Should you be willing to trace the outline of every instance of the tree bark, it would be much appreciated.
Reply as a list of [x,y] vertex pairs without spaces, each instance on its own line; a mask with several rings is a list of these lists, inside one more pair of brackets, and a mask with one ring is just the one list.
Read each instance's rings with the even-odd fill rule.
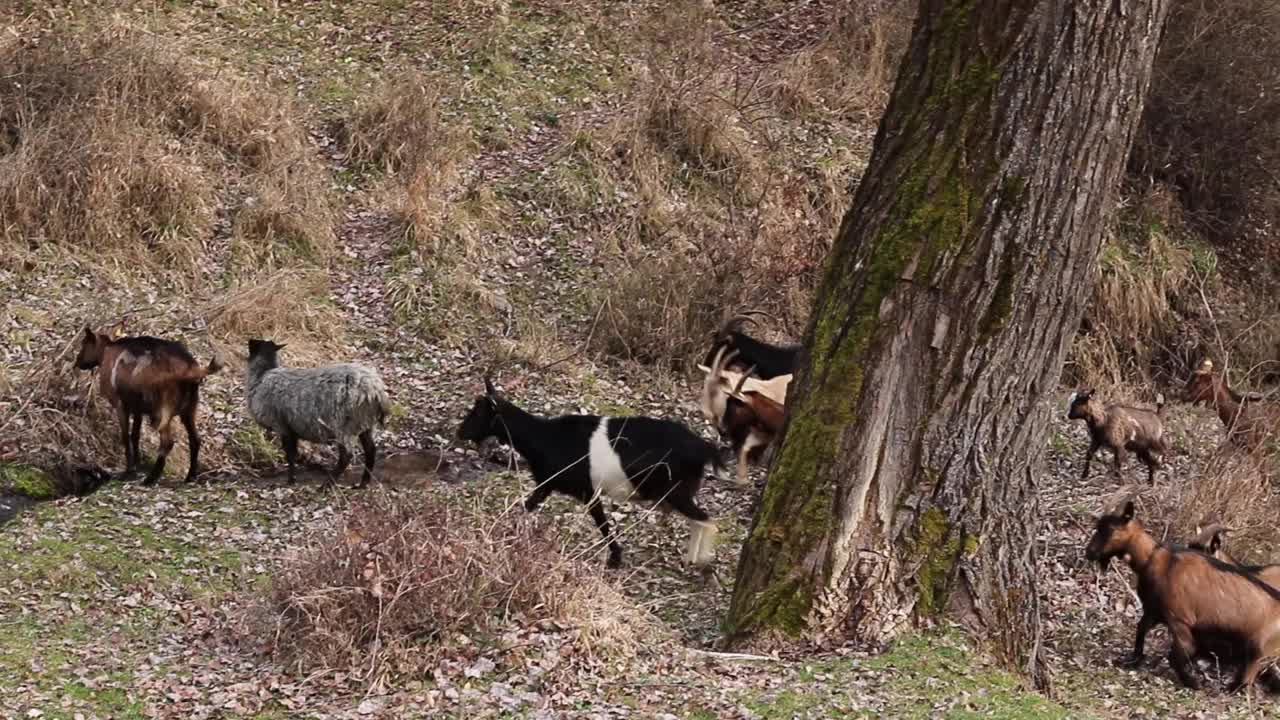
[[1040,678],[1036,548],[1038,511],[1034,477],[1041,466],[1047,410],[1041,401],[1056,388],[1064,358],[1094,283],[1104,224],[1140,114],[1169,0],[922,0],[911,42],[875,141],[872,158],[827,261],[810,320],[800,368],[789,396],[789,418],[741,559],[726,630],[739,642],[783,635],[839,636],[878,646],[911,620],[949,612],[990,632],[998,653]]

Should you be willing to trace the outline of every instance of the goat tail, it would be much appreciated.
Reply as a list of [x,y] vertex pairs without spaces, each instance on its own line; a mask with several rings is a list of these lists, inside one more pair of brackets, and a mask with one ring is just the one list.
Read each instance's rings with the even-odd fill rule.
[[215,354],[210,360],[206,368],[206,375],[210,375],[215,374],[224,368],[225,366],[220,357]]
[[182,375],[181,379],[187,381],[199,382],[209,375],[215,374],[224,368],[224,362],[216,355],[212,357],[207,366],[190,365],[187,372]]
[[379,397],[378,418],[378,424],[385,427],[386,423],[386,419],[390,414],[392,410],[392,405],[387,393],[383,392]]

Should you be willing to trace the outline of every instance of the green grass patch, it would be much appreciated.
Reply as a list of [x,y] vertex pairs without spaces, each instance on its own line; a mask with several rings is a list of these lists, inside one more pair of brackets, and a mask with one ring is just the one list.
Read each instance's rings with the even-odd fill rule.
[[34,614],[14,615],[12,621],[0,623],[0,693],[10,697],[44,697],[48,700],[30,702],[24,709],[43,711],[41,717],[70,720],[78,713],[83,717],[94,716],[130,720],[144,717],[142,703],[131,700],[124,688],[132,682],[132,674],[123,668],[92,680],[77,677],[82,661],[61,649],[81,646],[96,632],[87,620],[42,623]]
[[284,462],[284,455],[279,445],[268,438],[262,428],[255,424],[244,424],[233,433],[229,439],[227,447],[232,457],[253,467],[269,467]]
[[1067,709],[1037,694],[1024,690],[1018,679],[1006,671],[988,665],[972,651],[957,632],[908,636],[897,641],[888,653],[865,662],[867,668],[890,672],[887,682],[891,697],[901,702],[892,713],[897,718],[1005,718],[1011,720],[1080,717],[1077,713],[1068,714]]

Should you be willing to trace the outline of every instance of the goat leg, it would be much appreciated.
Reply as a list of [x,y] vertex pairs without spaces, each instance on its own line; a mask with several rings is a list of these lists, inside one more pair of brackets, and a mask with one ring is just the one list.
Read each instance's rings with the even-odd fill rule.
[[127,453],[127,472],[132,472],[136,470],[137,466],[140,462],[140,441],[142,421],[143,419],[141,413],[136,413],[132,415],[132,424],[129,445],[129,450],[132,452]]
[[169,454],[174,444],[173,433],[171,418],[163,418],[158,427],[160,442],[154,464],[143,482],[144,485],[151,485],[156,483],[163,472]]
[[1091,443],[1086,452],[1084,465],[1081,479],[1084,480],[1088,478],[1092,459],[1094,455],[1100,447],[1099,443],[1091,440]]
[[747,456],[750,448],[746,443],[738,449],[737,460],[735,471],[735,483],[740,486],[745,486],[749,484],[749,479],[748,475],[749,469]]
[[293,484],[296,480],[296,466],[298,451],[298,437],[290,433],[286,432],[281,435],[281,440],[287,463],[287,480],[289,484]]
[[334,485],[343,475],[349,466],[351,458],[351,453],[345,442],[340,440],[337,444],[338,454],[337,463],[330,480],[330,486]]
[[603,507],[603,502],[598,496],[589,505],[589,510],[591,515],[602,535],[608,543],[609,555],[606,566],[611,569],[620,567],[622,563],[622,549],[620,545],[612,535],[608,519]]
[[685,487],[680,487],[669,495],[668,502],[672,508],[685,517],[689,526],[690,534],[687,561],[696,567],[706,567],[714,560],[715,542],[717,527],[708,514],[698,506]]
[[1226,690],[1231,693],[1239,692],[1243,690],[1247,692],[1253,685],[1262,669],[1265,659],[1261,656],[1256,654],[1248,662],[1242,663],[1235,677]]
[[1125,451],[1121,448],[1115,448],[1113,451],[1113,464],[1115,476],[1117,481],[1123,483],[1123,475],[1122,470],[1125,457]]
[[130,440],[130,415],[126,409],[121,405],[117,410],[122,442],[125,455],[125,466],[121,478],[126,477],[132,473],[136,463]]
[[358,487],[365,487],[371,480],[376,457],[376,447],[373,440],[371,429],[367,429],[358,435],[362,447],[364,458],[364,469],[361,480]]
[[527,512],[533,512],[549,497],[552,491],[549,483],[539,483],[526,499],[524,503],[524,507]]
[[1137,627],[1132,653],[1118,663],[1122,667],[1133,668],[1140,665],[1144,656],[1145,639],[1150,630],[1157,624],[1157,616],[1145,608]]
[[1190,628],[1183,623],[1171,623],[1169,627],[1172,638],[1171,648],[1169,654],[1169,661],[1179,680],[1184,686],[1193,689],[1199,689],[1201,684],[1196,672],[1195,666],[1191,659],[1194,655],[1194,643]]

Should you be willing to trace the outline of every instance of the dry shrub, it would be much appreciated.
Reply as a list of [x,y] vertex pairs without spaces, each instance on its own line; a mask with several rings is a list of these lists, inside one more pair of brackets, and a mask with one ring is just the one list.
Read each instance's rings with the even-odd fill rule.
[[1175,478],[1170,491],[1153,499],[1151,508],[1143,510],[1150,520],[1144,521],[1158,538],[1166,534],[1170,541],[1184,543],[1194,537],[1197,526],[1210,522],[1221,522],[1233,529],[1226,540],[1230,553],[1242,562],[1272,562],[1280,553],[1280,539],[1275,520],[1280,510],[1280,498],[1268,476],[1268,469],[1280,467],[1275,458],[1258,460],[1239,452],[1223,449],[1213,455],[1205,471]]
[[781,121],[769,68],[727,53],[714,37],[720,26],[712,4],[679,1],[659,8],[642,33],[649,47],[645,69],[631,87],[629,109],[608,126],[591,131],[591,141],[575,143],[572,153],[587,153],[591,178],[604,178],[603,204],[616,208],[616,215],[597,218],[600,233],[611,240],[610,270],[592,295],[609,313],[593,340],[598,350],[648,362],[668,361],[678,365],[699,352],[725,315],[748,307],[767,311],[794,335],[804,324],[819,269],[849,201],[848,186],[860,164],[856,153],[824,147],[816,157],[804,138],[785,138],[795,128]]
[[334,242],[324,172],[312,152],[306,134],[286,100],[200,66],[157,37],[111,22],[103,30],[64,25],[38,43],[12,42],[0,47],[0,184],[0,245],[13,254],[49,244],[116,255],[148,269],[175,265],[194,273],[206,239],[215,234],[215,217],[238,194],[258,199],[256,215],[234,218],[238,240],[252,249],[253,267],[261,266],[263,246],[288,245],[288,256],[324,257]]
[[254,280],[208,302],[195,313],[206,323],[210,344],[231,367],[239,367],[246,354],[246,341],[250,338],[269,339],[289,345],[287,364],[300,366],[332,361],[332,351],[339,349],[344,335],[344,324],[340,313],[330,300],[329,278],[322,270],[279,270],[258,276]]
[[341,136],[346,143],[349,160],[357,165],[376,169],[385,174],[389,181],[384,188],[391,206],[398,216],[411,246],[438,253],[445,249],[441,238],[451,234],[438,232],[445,224],[450,196],[458,181],[460,168],[472,148],[467,135],[444,121],[445,99],[440,90],[438,79],[405,73],[388,81],[368,96],[357,101],[343,124]]
[[1100,260],[1101,271],[1085,321],[1085,334],[1076,340],[1072,350],[1074,365],[1066,380],[1082,385],[1114,386],[1134,381],[1149,387],[1156,378],[1179,384],[1193,361],[1182,356],[1189,327],[1187,310],[1199,303],[1199,287],[1213,271],[1215,261],[1212,252],[1198,245],[1183,223],[1180,207],[1167,189],[1157,185],[1141,194],[1131,193],[1131,205],[1119,209],[1106,236]]
[[900,57],[908,43],[916,4],[905,0],[863,0],[835,6],[821,39],[780,63],[776,71],[777,80],[773,85],[779,107],[790,113],[801,116],[816,115],[878,122],[891,91]]
[[1280,76],[1280,5],[1271,0],[1198,0],[1173,4],[1157,61],[1142,125],[1135,144],[1133,165],[1144,173],[1162,179],[1179,189],[1180,198],[1196,226],[1228,245],[1238,244],[1246,265],[1255,265],[1256,242],[1267,242],[1280,222]]
[[603,307],[597,347],[615,356],[646,363],[670,363],[677,368],[688,358],[702,353],[711,340],[711,333],[723,319],[724,297],[742,297],[743,268],[739,257],[729,254],[722,258],[655,248],[646,258],[630,257],[618,260],[626,266],[615,269],[609,288],[597,290],[597,300]]
[[[596,661],[595,654],[616,658],[636,655],[657,626],[582,560],[566,556],[551,534],[531,515],[450,506],[431,496],[406,502],[379,493],[353,506],[337,529],[313,536],[276,576],[268,605],[251,626],[257,638],[266,638],[274,657],[301,675],[327,670],[350,674],[369,687],[407,676],[430,676],[442,657],[475,652],[515,633],[558,629],[567,647],[558,654],[571,663]],[[524,660],[518,649],[499,646],[505,662],[515,664]],[[535,652],[529,662],[537,662],[544,654]]]
[[[95,375],[75,369],[74,362],[80,348],[81,334],[78,327],[62,347],[45,361],[34,367],[13,385],[21,397],[11,397],[13,412],[0,423],[0,462],[24,462],[48,470],[64,462],[93,458],[101,465],[114,468],[123,467],[123,449],[119,442],[118,426],[115,413],[106,402],[97,397]],[[169,467],[174,467],[176,453],[170,456]]]

